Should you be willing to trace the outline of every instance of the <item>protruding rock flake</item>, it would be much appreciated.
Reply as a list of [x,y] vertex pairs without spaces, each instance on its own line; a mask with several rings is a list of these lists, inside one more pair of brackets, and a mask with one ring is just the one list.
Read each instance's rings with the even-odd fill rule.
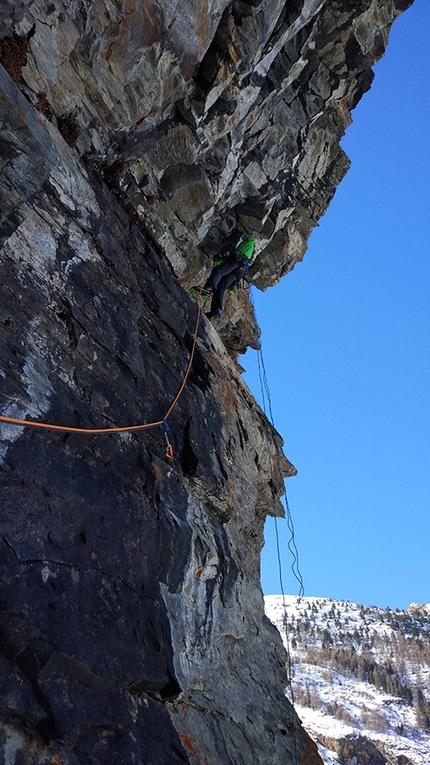
[[320,755],[285,697],[286,657],[279,634],[265,616],[260,581],[260,556],[266,515],[283,516],[284,479],[297,471],[282,453],[282,438],[269,423],[242,379],[238,356],[250,347],[259,349],[260,335],[246,284],[227,295],[219,324],[198,315],[198,300],[189,290],[207,279],[215,257],[233,251],[243,236],[259,237],[249,275],[254,286],[263,290],[275,284],[304,257],[310,233],[321,219],[350,163],[338,143],[351,121],[351,111],[372,82],[372,65],[384,52],[391,23],[410,3],[406,0],[251,0],[164,1],[160,0],[5,0],[0,7],[0,327],[0,415],[85,430],[157,423],[154,427],[131,432],[100,434],[40,429],[0,421],[1,532],[0,537],[0,748],[6,765],[282,765],[321,765]]

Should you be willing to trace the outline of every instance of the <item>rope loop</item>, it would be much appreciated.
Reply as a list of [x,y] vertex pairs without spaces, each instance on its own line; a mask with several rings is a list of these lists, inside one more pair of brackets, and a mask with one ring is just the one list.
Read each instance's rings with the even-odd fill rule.
[[168,437],[168,430],[167,419],[176,405],[185,387],[190,372],[194,357],[197,340],[199,324],[202,308],[198,301],[196,320],[192,344],[189,361],[181,384],[177,393],[163,418],[157,421],[136,425],[107,428],[90,428],[72,427],[16,418],[8,417],[4,415],[0,415],[0,422],[4,422],[9,424],[23,426],[48,429],[65,432],[70,432],[84,434],[111,434],[120,432],[133,431],[164,425],[166,440],[166,457],[170,460],[173,456],[173,448]]

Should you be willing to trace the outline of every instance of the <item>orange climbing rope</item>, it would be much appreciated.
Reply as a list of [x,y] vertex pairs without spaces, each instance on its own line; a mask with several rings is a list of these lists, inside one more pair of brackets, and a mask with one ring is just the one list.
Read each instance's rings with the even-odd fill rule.
[[173,458],[173,448],[169,441],[167,419],[178,401],[185,387],[191,368],[194,356],[202,307],[199,301],[197,301],[197,312],[196,321],[190,357],[181,385],[175,397],[169,407],[165,415],[161,420],[143,424],[117,427],[103,428],[85,428],[57,425],[51,423],[47,423],[4,416],[0,414],[0,421],[16,425],[50,429],[58,431],[79,433],[84,434],[99,434],[114,433],[139,430],[164,425],[167,445],[166,450],[166,457]]
[[95,429],[91,428],[84,428],[68,426],[62,426],[49,423],[44,423],[36,421],[26,420],[0,415],[0,421],[12,424],[57,430],[58,431],[74,432],[78,433],[95,434],[112,433],[136,430],[153,427],[159,425],[163,425],[164,420],[145,424],[138,425]]

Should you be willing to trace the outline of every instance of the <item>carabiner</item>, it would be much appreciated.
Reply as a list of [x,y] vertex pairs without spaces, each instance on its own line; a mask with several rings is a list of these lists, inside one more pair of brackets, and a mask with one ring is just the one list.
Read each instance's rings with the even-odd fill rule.
[[163,422],[165,429],[166,447],[166,451],[165,456],[169,459],[173,458],[173,448],[169,440],[168,434],[169,428],[166,420],[163,421]]

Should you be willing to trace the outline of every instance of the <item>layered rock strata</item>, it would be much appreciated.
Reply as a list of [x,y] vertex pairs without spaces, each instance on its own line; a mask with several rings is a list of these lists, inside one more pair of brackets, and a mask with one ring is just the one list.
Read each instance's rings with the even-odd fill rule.
[[[309,233],[322,215],[349,163],[337,143],[350,119],[350,111],[372,82],[371,66],[383,52],[392,20],[411,3],[392,0],[349,2],[310,0],[139,2],[18,2],[0,10],[0,118],[1,366],[0,407],[2,415],[91,429],[162,421],[183,380],[192,347],[197,307],[187,288],[209,273],[213,254],[249,231],[259,232],[259,252],[251,273],[256,287],[274,284],[303,257]],[[0,720],[5,763],[96,765],[110,762],[219,764],[320,763],[319,757],[284,697],[285,657],[279,636],[264,617],[258,566],[266,514],[282,514],[283,477],[296,471],[281,453],[281,437],[270,427],[241,378],[235,355],[249,345],[258,346],[258,331],[246,291],[229,296],[220,333],[201,316],[192,368],[183,392],[167,420],[174,458],[165,458],[165,426],[109,435],[65,433],[1,424],[1,503]]]

